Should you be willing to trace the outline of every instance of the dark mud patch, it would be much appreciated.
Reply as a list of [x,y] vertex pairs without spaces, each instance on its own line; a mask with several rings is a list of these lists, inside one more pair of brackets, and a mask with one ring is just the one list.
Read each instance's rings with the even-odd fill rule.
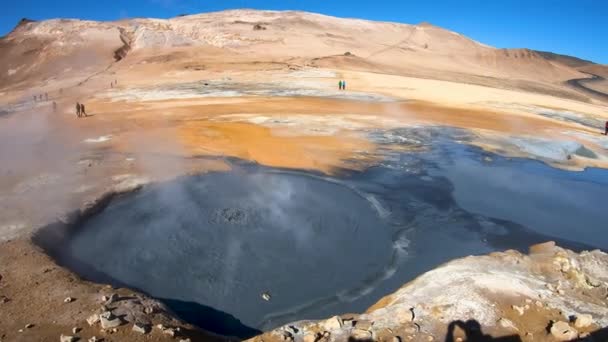
[[[60,224],[42,229],[34,240],[60,263],[89,280],[137,289],[163,301],[181,318],[209,331],[243,338],[296,320],[319,319],[344,312],[363,312],[378,300],[419,275],[451,259],[473,254],[485,254],[496,250],[515,249],[525,252],[530,244],[552,240],[565,247],[577,250],[608,247],[608,242],[602,234],[608,215],[601,203],[608,190],[608,178],[605,170],[589,170],[579,173],[556,170],[542,163],[523,159],[508,159],[454,142],[468,140],[463,131],[442,128],[421,128],[372,133],[388,144],[425,147],[418,152],[392,153],[387,150],[385,160],[379,165],[361,172],[350,172],[334,178],[311,173],[268,168],[238,160],[233,160],[233,171],[186,177],[167,183],[151,185],[131,194],[110,197],[68,225]],[[263,292],[271,295],[268,301],[262,297]]]

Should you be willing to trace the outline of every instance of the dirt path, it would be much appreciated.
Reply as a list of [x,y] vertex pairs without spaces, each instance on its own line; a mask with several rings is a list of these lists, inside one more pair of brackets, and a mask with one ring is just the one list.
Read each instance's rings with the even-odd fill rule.
[[586,83],[591,83],[598,82],[606,80],[605,78],[599,75],[581,71],[581,72],[593,76],[590,78],[581,78],[568,80],[566,83],[569,86],[601,99],[608,102],[608,94],[599,91],[585,86]]

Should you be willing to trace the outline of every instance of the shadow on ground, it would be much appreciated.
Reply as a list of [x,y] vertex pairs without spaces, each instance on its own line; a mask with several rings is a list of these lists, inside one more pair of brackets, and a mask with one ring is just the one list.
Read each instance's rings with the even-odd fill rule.
[[[459,321],[454,321],[449,324],[447,333],[444,342],[454,342],[458,339],[454,334],[457,327],[464,332],[465,336],[461,337],[457,340],[462,340],[468,342],[522,342],[520,335],[513,335],[498,337],[494,337],[483,333],[481,326],[477,320],[469,320],[465,322],[458,320]],[[583,338],[579,338],[569,341],[572,342],[596,342],[608,341],[608,327],[599,329],[591,333],[587,336]],[[372,339],[357,339],[352,337],[347,341],[352,342],[372,342]]]

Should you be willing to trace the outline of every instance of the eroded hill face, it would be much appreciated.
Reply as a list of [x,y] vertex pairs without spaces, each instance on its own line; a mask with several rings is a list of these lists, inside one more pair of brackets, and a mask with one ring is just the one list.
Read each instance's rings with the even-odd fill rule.
[[102,71],[117,61],[127,60],[164,65],[177,62],[180,66],[217,59],[224,63],[248,61],[263,62],[280,62],[365,71],[375,71],[393,74],[450,80],[487,85],[494,85],[496,79],[507,80],[509,87],[536,88],[554,92],[556,86],[567,80],[587,76],[578,71],[579,63],[569,63],[575,59],[558,58],[554,55],[523,49],[497,49],[482,44],[456,33],[428,24],[412,25],[337,18],[312,13],[236,10],[167,19],[136,19],[113,22],[99,22],[75,20],[51,20],[40,22],[24,21],[12,32],[0,41],[0,89],[26,87],[33,82],[48,82],[58,77],[66,78],[87,75]]

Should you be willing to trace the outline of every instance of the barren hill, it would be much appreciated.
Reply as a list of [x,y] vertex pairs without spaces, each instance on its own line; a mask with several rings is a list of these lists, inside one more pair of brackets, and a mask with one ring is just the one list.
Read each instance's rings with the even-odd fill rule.
[[565,96],[577,96],[561,86],[568,79],[588,77],[576,69],[591,64],[578,59],[524,49],[498,49],[484,45],[459,34],[426,23],[415,25],[337,18],[313,13],[242,10],[223,11],[168,19],[136,19],[113,22],[99,22],[75,20],[22,21],[14,31],[0,41],[0,88],[23,86],[30,81],[43,81],[58,77],[67,78],[93,74],[124,58],[133,65],[141,62],[170,64],[177,69],[193,63],[265,62],[332,67],[465,82],[507,88],[520,88],[541,92],[558,93]]

